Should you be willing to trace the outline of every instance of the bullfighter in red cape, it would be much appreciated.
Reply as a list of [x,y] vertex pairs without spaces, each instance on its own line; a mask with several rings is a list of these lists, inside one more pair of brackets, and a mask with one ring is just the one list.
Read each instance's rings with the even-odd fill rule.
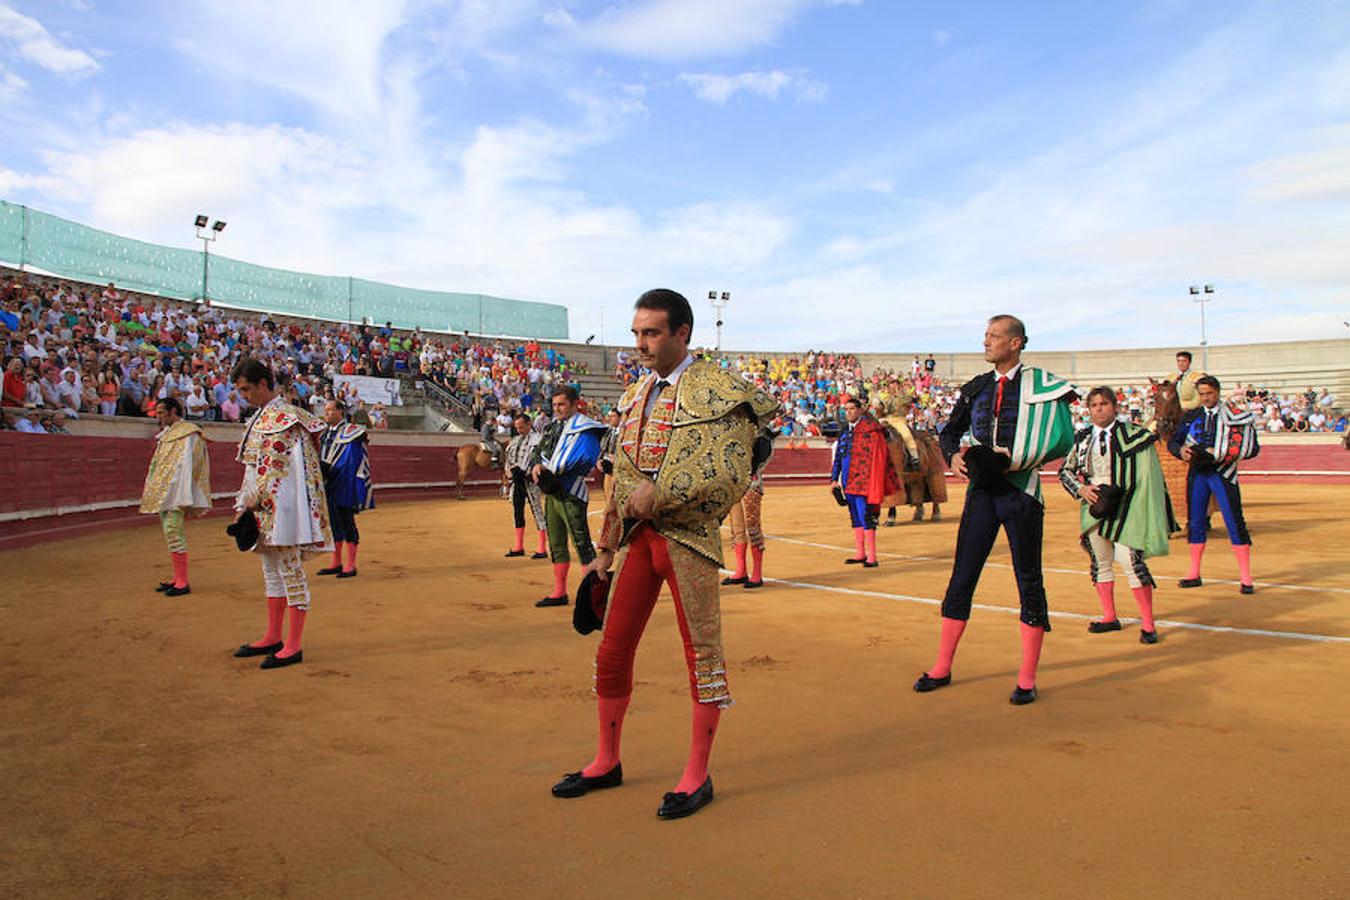
[[845,560],[849,564],[860,564],[868,568],[877,567],[876,535],[882,498],[899,491],[900,482],[890,458],[883,425],[863,409],[858,399],[850,397],[845,400],[844,407],[848,427],[840,436],[836,444],[831,477],[836,488],[843,492],[848,507],[856,545],[856,555]]

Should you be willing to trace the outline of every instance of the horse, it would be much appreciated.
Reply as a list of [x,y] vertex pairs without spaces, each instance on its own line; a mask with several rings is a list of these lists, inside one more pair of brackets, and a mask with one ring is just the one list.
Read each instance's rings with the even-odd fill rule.
[[501,468],[500,463],[495,462],[492,453],[484,443],[468,444],[459,447],[456,453],[457,471],[457,495],[460,500],[466,499],[465,483],[469,473],[473,467],[488,470],[497,470]]
[[1185,462],[1174,457],[1166,448],[1184,415],[1175,382],[1149,378],[1154,415],[1148,427],[1158,435],[1158,453],[1173,511],[1178,523],[1187,523],[1188,508],[1187,487],[1188,466]]
[[887,520],[888,527],[895,522],[895,507],[902,504],[915,506],[913,521],[920,522],[924,520],[924,503],[932,503],[931,522],[940,521],[941,504],[947,501],[947,493],[945,475],[946,466],[936,436],[913,428],[912,432],[918,452],[918,467],[910,466],[906,446],[892,425],[888,423],[887,432],[888,450],[902,486],[902,490],[883,499],[883,505],[890,507],[891,512]]

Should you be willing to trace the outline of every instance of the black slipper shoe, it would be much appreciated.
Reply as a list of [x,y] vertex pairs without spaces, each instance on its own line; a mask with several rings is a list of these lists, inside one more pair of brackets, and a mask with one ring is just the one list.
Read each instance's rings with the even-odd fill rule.
[[913,686],[914,691],[922,693],[933,691],[950,684],[952,679],[950,673],[945,676],[935,678],[924,672],[916,681]]
[[551,788],[553,796],[561,798],[573,798],[582,796],[592,790],[616,787],[622,784],[622,766],[620,762],[610,771],[598,776],[588,777],[579,772],[568,773]]
[[285,647],[283,643],[279,641],[278,642],[260,647],[254,647],[249,644],[242,645],[235,651],[233,655],[238,658],[242,658],[258,656],[266,656],[279,651]]
[[714,797],[711,776],[708,776],[700,787],[692,793],[674,792],[669,792],[665,794],[657,813],[660,818],[669,820],[686,817],[693,814],[712,801]]
[[303,660],[303,651],[299,651],[288,657],[279,657],[274,654],[267,657],[259,666],[260,669],[272,669],[285,667],[301,663]]

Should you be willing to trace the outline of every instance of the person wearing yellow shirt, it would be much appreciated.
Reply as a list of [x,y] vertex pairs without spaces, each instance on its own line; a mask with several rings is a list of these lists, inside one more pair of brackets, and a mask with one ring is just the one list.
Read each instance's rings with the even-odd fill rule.
[[1177,371],[1168,375],[1165,380],[1176,383],[1178,398],[1185,413],[1200,407],[1201,402],[1197,388],[1197,381],[1206,374],[1192,368],[1192,355],[1190,351],[1183,350],[1176,353]]

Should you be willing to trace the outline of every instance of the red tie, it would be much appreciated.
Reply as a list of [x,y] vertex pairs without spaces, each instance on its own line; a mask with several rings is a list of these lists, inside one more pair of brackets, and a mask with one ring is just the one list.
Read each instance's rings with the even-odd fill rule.
[[1001,376],[996,376],[997,385],[996,400],[994,413],[996,418],[1000,414],[1004,385],[1006,379]]

